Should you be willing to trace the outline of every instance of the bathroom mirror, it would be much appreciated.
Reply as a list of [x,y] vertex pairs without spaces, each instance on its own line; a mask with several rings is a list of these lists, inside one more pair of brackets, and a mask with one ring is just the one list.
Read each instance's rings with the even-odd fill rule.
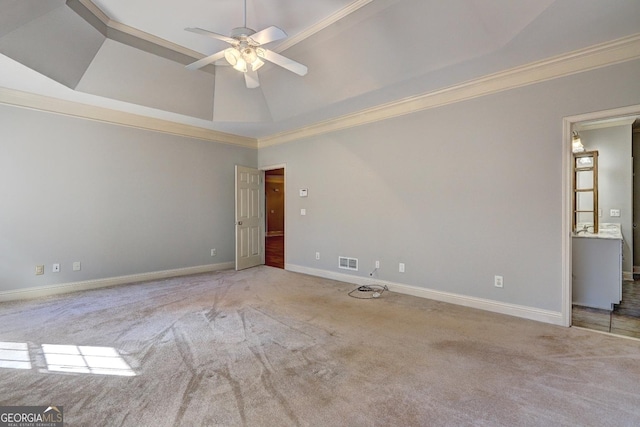
[[574,153],[573,196],[573,232],[585,229],[595,234],[598,234],[598,189],[597,180],[598,174],[597,169],[598,151],[587,151],[579,153]]

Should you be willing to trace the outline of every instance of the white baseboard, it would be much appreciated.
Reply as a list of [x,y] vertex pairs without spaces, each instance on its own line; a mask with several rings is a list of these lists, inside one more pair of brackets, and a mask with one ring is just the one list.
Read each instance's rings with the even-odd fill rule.
[[359,285],[375,284],[386,285],[390,291],[449,303],[527,319],[562,326],[563,322],[562,313],[530,307],[462,295],[403,284],[356,276],[324,270],[305,267],[292,264],[286,264],[284,269],[291,271]]
[[623,280],[633,281],[634,280],[633,276],[633,272],[629,271],[623,271]]
[[227,262],[225,263],[213,264],[144,273],[122,276],[90,280],[46,286],[0,292],[0,302],[37,298],[42,297],[66,293],[131,283],[150,280],[155,280],[186,275],[210,272],[235,268],[235,262]]

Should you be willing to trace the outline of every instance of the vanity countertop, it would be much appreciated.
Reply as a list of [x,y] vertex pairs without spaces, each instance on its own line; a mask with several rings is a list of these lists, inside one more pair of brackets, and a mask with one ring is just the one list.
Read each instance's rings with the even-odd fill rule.
[[[577,224],[577,231],[573,233],[573,237],[587,238],[608,239],[617,239],[622,240],[621,225],[618,223],[600,223],[599,226],[599,231],[597,234],[593,233],[593,225],[589,224]],[[587,231],[582,231],[586,228]]]

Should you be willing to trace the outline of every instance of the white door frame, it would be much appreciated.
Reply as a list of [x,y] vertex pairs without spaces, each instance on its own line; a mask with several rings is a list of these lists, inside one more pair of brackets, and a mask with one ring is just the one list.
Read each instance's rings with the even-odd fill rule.
[[562,166],[562,209],[563,213],[562,224],[562,324],[567,327],[571,325],[572,301],[572,242],[571,238],[572,232],[572,165],[572,152],[571,147],[573,126],[581,122],[627,116],[640,115],[640,104],[631,106],[565,117],[563,121]]
[[[284,169],[284,181],[285,185],[284,208],[284,253],[284,269],[287,270],[287,251],[289,235],[288,232],[288,209],[287,207],[291,196],[287,190],[287,184],[288,184],[286,163],[281,163],[283,164],[278,164],[259,167],[258,169],[262,171],[266,171],[278,169]],[[266,196],[262,208],[264,210],[266,209]],[[266,230],[266,215],[266,211],[264,211],[265,222],[264,230]],[[264,232],[262,238],[264,243],[266,236],[266,231]]]

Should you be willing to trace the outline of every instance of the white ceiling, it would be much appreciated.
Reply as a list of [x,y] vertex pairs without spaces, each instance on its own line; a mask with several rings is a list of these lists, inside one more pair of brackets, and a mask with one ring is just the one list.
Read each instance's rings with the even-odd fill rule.
[[[204,54],[211,54],[225,46],[224,42],[215,41],[183,30],[188,27],[198,27],[228,36],[234,27],[244,27],[244,0],[182,0],[178,2],[172,0],[93,0],[94,4],[113,20]],[[342,17],[372,0],[334,0],[312,1],[288,0],[246,0],[246,26],[258,31],[273,25],[284,29],[290,38],[296,38],[318,23],[336,17]]]
[[[133,100],[114,92],[113,82],[93,91],[88,83],[109,77],[110,72],[97,73],[91,68],[106,63],[122,67],[133,55],[130,48],[104,42],[95,58],[71,58],[84,66],[78,74],[79,83],[47,78],[46,65],[34,66],[31,56],[40,57],[43,64],[53,64],[59,56],[53,54],[58,47],[36,51],[57,37],[69,44],[59,26],[76,25],[63,0],[0,0],[0,86],[156,117],[244,136],[259,138],[302,127],[374,106],[433,91],[475,78],[640,32],[640,1],[634,0],[339,0],[308,1],[294,0],[247,0],[247,26],[258,31],[271,25],[284,29],[290,38],[267,46],[308,66],[310,72],[303,78],[275,66],[267,65],[260,70],[261,88],[245,89],[241,74],[228,67],[217,67],[211,103],[213,118],[189,113],[189,108],[173,109],[145,99],[139,92]],[[243,0],[93,0],[94,4],[112,21],[193,51],[197,57],[214,53],[227,46],[224,42],[183,31],[187,27],[198,27],[224,34],[243,24]],[[149,85],[146,92],[153,92],[153,67],[148,65],[144,75],[130,77],[138,85]],[[203,70],[184,74],[180,79],[208,82]],[[92,45],[77,39],[78,51],[91,51]],[[76,75],[66,71],[56,71],[63,76]],[[26,43],[27,36],[34,37],[34,43]],[[87,4],[90,0],[73,0]]]

